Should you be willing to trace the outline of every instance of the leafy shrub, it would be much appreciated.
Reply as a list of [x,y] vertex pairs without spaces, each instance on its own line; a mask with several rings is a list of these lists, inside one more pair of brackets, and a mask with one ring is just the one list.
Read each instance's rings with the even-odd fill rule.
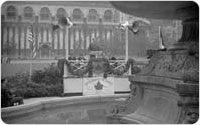
[[41,83],[37,84],[39,83],[29,82],[29,85],[28,83],[26,91],[24,95],[26,97],[42,97],[47,96],[48,91],[47,90],[45,84],[39,84]]
[[12,76],[7,78],[7,82],[5,84],[7,85],[5,85],[7,89],[9,89],[13,92],[18,96],[20,96],[24,97],[25,91],[26,93],[27,85],[28,83],[29,85],[29,74],[27,73],[20,73],[18,74],[14,75],[16,76]]
[[32,77],[32,81],[38,83],[45,83],[47,85],[52,85],[56,84],[62,80],[62,76],[59,71],[58,67],[54,65],[50,65],[49,67],[45,68],[43,69],[45,70],[38,70],[33,73]]
[[21,96],[25,98],[35,97],[54,96],[61,96],[63,92],[62,82],[62,78],[59,71],[58,67],[54,65],[50,65],[50,66],[42,70],[35,70],[32,74],[31,80],[30,81],[29,73],[21,73],[17,74],[14,76],[8,77],[7,80],[6,87],[14,92],[17,96]]

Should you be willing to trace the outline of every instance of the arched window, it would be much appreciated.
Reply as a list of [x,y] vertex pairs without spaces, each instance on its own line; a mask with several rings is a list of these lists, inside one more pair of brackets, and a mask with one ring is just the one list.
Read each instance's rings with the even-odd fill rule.
[[30,7],[25,7],[24,10],[24,18],[28,20],[32,19],[33,15],[33,9]]
[[96,10],[95,9],[91,9],[90,11],[89,9],[89,14],[88,21],[97,21],[98,19],[98,15]]
[[80,9],[74,9],[73,12],[73,20],[79,20],[79,22],[82,18],[82,13]]
[[115,10],[113,16],[113,22],[119,22],[120,20],[120,15],[119,11]]
[[57,18],[63,17],[67,17],[67,14],[65,10],[66,9],[60,8],[57,10],[57,15],[56,13]]
[[50,18],[50,12],[48,8],[47,7],[43,7],[40,11],[40,19],[43,20],[49,20]]
[[7,9],[6,13],[7,17],[7,19],[14,19],[15,20],[17,15],[17,11],[15,7],[13,6],[9,6]]
[[104,14],[104,21],[109,22],[111,22],[113,17],[113,14],[111,10],[106,10]]

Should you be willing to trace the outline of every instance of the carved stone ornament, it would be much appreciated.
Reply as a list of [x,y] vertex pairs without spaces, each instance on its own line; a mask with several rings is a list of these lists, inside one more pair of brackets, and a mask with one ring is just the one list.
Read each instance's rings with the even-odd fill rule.
[[178,102],[178,106],[181,107],[182,107],[182,113],[180,118],[179,123],[188,124],[192,124],[198,121],[199,115],[199,100],[198,102],[199,98],[197,97],[182,97],[182,99]]
[[111,112],[114,116],[115,115],[121,114],[119,115],[133,113],[135,109],[133,108],[132,110],[131,108],[134,104],[136,100],[135,99],[137,94],[138,88],[137,89],[137,84],[131,83],[129,86],[131,91],[129,96],[125,101],[114,105],[111,111]]
[[181,79],[185,81],[199,81],[199,70],[198,72],[199,66],[199,60],[196,56],[190,55],[189,56],[188,50],[172,50],[168,51],[164,51],[166,52],[158,51],[152,56],[152,57],[148,65],[142,70],[140,74],[145,75],[150,75],[166,77],[170,78]]
[[196,107],[188,107],[186,110],[185,115],[184,113],[185,119],[184,121],[183,119],[183,124],[192,124],[197,122],[199,117],[199,113],[198,110],[200,110]]
[[192,83],[184,83],[177,85],[177,92],[178,92],[180,96],[180,100],[178,102],[178,106],[181,107],[182,112],[181,113],[180,120],[179,118],[179,123],[188,124],[192,124],[198,121],[199,115],[199,84],[194,82]]

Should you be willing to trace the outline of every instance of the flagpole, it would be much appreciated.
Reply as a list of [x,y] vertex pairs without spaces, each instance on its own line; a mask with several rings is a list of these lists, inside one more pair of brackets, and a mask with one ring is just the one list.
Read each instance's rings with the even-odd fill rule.
[[[32,75],[32,59],[33,55],[32,48],[30,49],[31,53],[30,66],[29,78],[31,79],[28,80],[33,81],[31,80],[32,76],[31,78]],[[32,23],[31,25],[31,30],[32,28]],[[32,45],[31,47],[33,47]]]
[[[32,46],[31,47],[33,47],[30,49],[31,52],[30,53],[31,53],[31,59],[30,59],[30,71],[29,71],[29,80],[31,81],[31,78],[32,78],[31,76],[32,76],[33,55],[34,53],[33,53],[33,49],[34,49],[34,43],[33,43],[34,41],[33,40],[34,39],[34,34],[33,34],[33,24],[30,24],[30,26],[31,28],[27,30],[31,30],[31,31],[29,31],[29,34],[28,35],[30,35],[30,32],[31,32]],[[29,37],[29,36],[28,36]],[[30,38],[29,39],[30,39]]]

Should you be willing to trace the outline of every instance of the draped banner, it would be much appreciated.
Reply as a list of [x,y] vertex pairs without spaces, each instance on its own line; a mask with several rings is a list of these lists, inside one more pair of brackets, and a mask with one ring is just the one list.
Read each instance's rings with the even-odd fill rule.
[[114,78],[109,77],[105,79],[106,78],[100,77],[92,77],[88,78],[83,78],[83,95],[110,95],[114,94]]

